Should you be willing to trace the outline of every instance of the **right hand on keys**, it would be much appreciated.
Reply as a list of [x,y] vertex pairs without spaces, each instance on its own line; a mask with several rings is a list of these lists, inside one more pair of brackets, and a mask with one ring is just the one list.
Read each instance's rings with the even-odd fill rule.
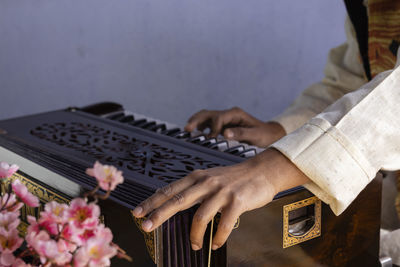
[[202,131],[208,128],[210,129],[209,137],[217,137],[219,133],[227,139],[243,142],[260,147],[266,147],[284,136],[286,133],[282,126],[276,122],[265,122],[261,121],[237,107],[229,109],[220,111],[214,110],[202,110],[194,114],[188,121],[187,125],[185,126],[185,130],[190,132],[196,129]]
[[133,215],[138,218],[148,217],[142,224],[142,229],[147,232],[151,232],[172,216],[178,212],[191,207],[196,204],[200,204],[193,218],[190,234],[191,245],[194,250],[200,249],[203,245],[204,234],[208,224],[217,213],[221,211],[221,216],[216,233],[213,238],[212,249],[217,249],[225,243],[232,230],[238,218],[242,213],[259,208],[269,203],[277,193],[311,181],[293,163],[277,150],[270,148],[250,159],[235,165],[195,171],[183,178],[167,185],[136,207],[133,211]]

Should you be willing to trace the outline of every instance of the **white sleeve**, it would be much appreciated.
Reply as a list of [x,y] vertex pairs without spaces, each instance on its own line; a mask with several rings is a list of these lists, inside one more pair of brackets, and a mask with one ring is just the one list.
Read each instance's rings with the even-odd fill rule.
[[300,128],[272,145],[286,156],[302,171],[312,180],[304,186],[329,205],[336,215],[341,214],[359,193],[375,176],[378,170],[382,169],[391,170],[400,170],[400,67],[394,70],[382,73],[356,91],[345,95],[321,113],[313,118]]
[[362,62],[359,55],[359,50],[353,26],[348,17],[345,23],[345,27],[347,39],[346,43],[335,48],[331,49],[324,72],[325,76],[321,82],[314,84],[302,92],[302,94],[280,115],[272,120],[281,124],[287,133],[289,133],[300,127],[311,118],[319,113],[335,101],[347,93],[357,89],[367,82],[364,73]]

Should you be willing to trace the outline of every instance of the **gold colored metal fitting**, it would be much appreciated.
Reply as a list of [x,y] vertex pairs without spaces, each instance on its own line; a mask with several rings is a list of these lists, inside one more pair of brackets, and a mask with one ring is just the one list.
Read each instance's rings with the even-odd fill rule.
[[[314,196],[297,202],[286,205],[283,208],[283,248],[287,248],[294,245],[301,243],[314,238],[321,236],[321,200]],[[313,221],[313,224],[305,228],[303,232],[301,230],[294,234],[293,227],[293,223],[291,224],[289,220],[290,218],[289,213],[305,207],[314,205],[313,212],[314,213],[308,216],[306,214],[305,219],[309,218],[309,221]]]

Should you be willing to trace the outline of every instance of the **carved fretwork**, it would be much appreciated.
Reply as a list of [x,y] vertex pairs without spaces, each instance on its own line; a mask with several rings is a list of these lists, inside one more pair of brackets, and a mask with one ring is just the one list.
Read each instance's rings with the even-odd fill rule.
[[66,148],[81,152],[98,160],[105,164],[113,165],[119,168],[142,174],[169,183],[185,176],[196,169],[202,169],[220,166],[220,164],[204,159],[198,156],[191,155],[169,148],[132,137],[88,123],[76,122],[71,122],[67,123],[58,123],[50,124],[46,123],[30,131],[32,135]]

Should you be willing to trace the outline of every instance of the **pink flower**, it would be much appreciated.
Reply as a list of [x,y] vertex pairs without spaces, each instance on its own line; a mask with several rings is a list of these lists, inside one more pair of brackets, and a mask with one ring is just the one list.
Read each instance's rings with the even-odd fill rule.
[[15,259],[16,259],[13,253],[10,252],[6,253],[4,252],[0,254],[0,266],[9,266],[13,264],[14,267]]
[[41,217],[42,218],[40,219],[45,218],[56,223],[63,224],[67,222],[68,221],[68,217],[67,211],[69,207],[65,204],[61,204],[55,201],[51,201],[45,205],[45,209],[44,211],[40,213]]
[[0,213],[14,212],[20,209],[23,205],[23,203],[17,201],[16,195],[14,194],[9,195],[7,192],[1,199],[1,206],[3,209],[4,210]]
[[20,247],[23,241],[23,239],[19,237],[17,229],[13,229],[9,231],[4,230],[4,228],[0,228],[0,250],[1,254],[6,254],[14,252],[16,249]]
[[35,231],[37,230],[36,227],[38,225],[36,225],[32,228],[28,227],[28,229],[25,239],[29,247],[31,247],[37,251],[38,252],[40,252],[39,247],[41,241],[46,241],[50,240],[50,238],[49,234],[45,231]]
[[74,266],[79,267],[84,266],[95,267],[110,266],[110,259],[117,254],[117,249],[109,244],[109,242],[100,237],[95,237],[88,240],[86,244],[78,250],[74,257]]
[[106,227],[102,224],[100,224],[96,231],[96,237],[99,238],[103,239],[105,243],[111,243],[112,239],[113,239],[113,235],[110,229]]
[[33,247],[40,257],[41,261],[43,264],[49,261],[50,262],[54,263],[57,265],[63,266],[65,264],[70,262],[72,258],[72,254],[70,253],[66,250],[59,250],[59,248],[58,244],[55,240],[51,239],[49,240],[38,240],[38,241],[34,243],[34,247]]
[[63,239],[59,239],[57,242],[58,247],[59,251],[62,251],[73,252],[77,249],[77,245],[73,243]]
[[18,257],[12,265],[12,267],[31,267],[31,265],[26,263],[21,259],[19,258]]
[[[59,241],[59,246],[64,246],[66,250],[72,252],[76,250],[78,244],[73,241],[78,238],[76,237],[84,231],[85,230],[75,227],[74,225],[71,221],[70,223],[64,225],[62,229]],[[60,243],[60,241],[64,241],[64,243]]]
[[99,184],[100,188],[101,188],[106,191],[110,190],[114,190],[117,185],[123,183],[124,177],[123,179],[122,172],[117,170],[114,166],[106,165],[102,165],[100,162],[96,161],[93,167],[94,168],[89,168],[85,171],[88,175],[96,178]]
[[19,180],[15,180],[12,184],[12,189],[19,199],[27,205],[31,207],[37,207],[39,206],[39,202],[38,198],[29,192],[25,185],[20,182]]
[[0,162],[0,179],[8,178],[12,176],[19,168],[18,166],[14,164],[10,166],[8,163],[4,162]]
[[89,204],[82,198],[76,198],[71,201],[70,206],[68,213],[69,220],[73,223],[73,225],[79,228],[91,229],[98,225],[98,218],[100,214],[100,207],[93,203]]
[[96,236],[97,227],[92,229],[86,229],[80,233],[73,236],[72,237],[72,241],[80,246],[86,244],[87,240]]
[[96,228],[92,229],[86,229],[81,233],[74,236],[73,237],[72,241],[80,246],[85,245],[88,240],[95,237],[98,238],[102,238],[105,242],[109,243],[112,241],[113,237],[112,233],[110,229],[105,227],[103,224],[99,224]]
[[65,204],[60,204],[54,201],[50,202],[45,205],[45,211],[41,212],[40,215],[38,222],[39,229],[45,229],[49,234],[54,235],[58,235],[62,229],[63,225],[68,222],[67,212],[68,206]]
[[44,230],[46,230],[49,234],[54,236],[55,235],[59,234],[60,230],[61,230],[61,226],[59,225],[55,222],[46,218],[39,218],[38,225],[39,225],[39,229]]
[[29,225],[27,229],[27,234],[33,234],[35,235],[39,233],[40,232],[40,228],[38,223],[37,222],[35,217],[30,215],[28,215],[27,218]]
[[34,250],[40,258],[41,262],[43,263],[50,262],[62,266],[70,262],[72,258],[72,254],[68,251],[64,249],[64,246],[60,246],[56,241],[50,238],[49,234],[45,231],[41,231],[38,233],[28,230],[26,237],[27,242],[29,247],[33,248]]
[[17,228],[20,222],[19,216],[20,216],[19,212],[7,212],[3,213],[0,213],[0,228],[2,228],[7,231]]

